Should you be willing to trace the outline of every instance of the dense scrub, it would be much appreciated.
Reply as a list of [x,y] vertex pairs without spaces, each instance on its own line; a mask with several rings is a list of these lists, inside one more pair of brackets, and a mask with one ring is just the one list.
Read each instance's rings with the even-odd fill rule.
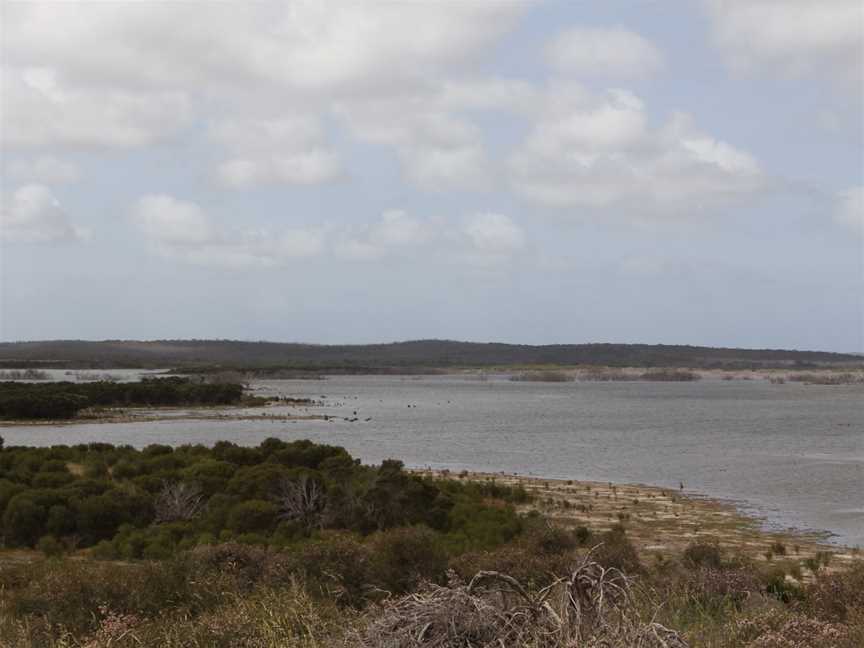
[[[694,543],[679,555],[648,564],[632,544],[624,526],[601,529],[555,527],[536,512],[517,514],[514,504],[531,505],[527,492],[491,481],[433,480],[406,473],[398,460],[364,467],[340,447],[269,439],[255,448],[233,445],[131,448],[99,444],[37,448],[0,446],[0,512],[5,552],[0,550],[0,644],[3,648],[140,646],[203,647],[485,647],[569,648],[573,646],[752,648],[853,648],[864,644],[864,563],[837,574],[819,567],[808,585],[781,551],[767,568],[709,542]],[[27,561],[10,560],[34,545]]]
[[[393,646],[399,648],[495,647],[569,648],[573,646],[743,648],[859,648],[864,640],[864,564],[860,563],[845,573],[822,574],[815,584],[798,586],[794,598],[785,601],[771,592],[771,575],[741,560],[722,560],[716,567],[680,560],[643,568],[636,579],[598,561],[593,550],[535,520],[518,538],[492,551],[475,553],[485,570],[466,577],[451,568],[467,565],[434,545],[435,532],[419,527],[401,527],[366,537],[332,531],[281,549],[232,543],[200,546],[160,561],[102,561],[56,558],[2,566],[0,570],[0,643],[4,648],[82,646],[93,648],[144,646],[251,648],[276,647],[334,648]],[[507,549],[531,561],[513,576],[503,569],[521,564]]]
[[90,407],[129,406],[221,405],[236,403],[244,396],[242,384],[205,382],[178,377],[165,378],[145,378],[139,382],[121,383],[106,381],[78,383],[68,382],[33,383],[13,382],[0,382],[0,419],[66,419],[74,417],[80,410]]
[[394,527],[420,525],[441,533],[441,543],[464,550],[504,543],[521,532],[521,522],[508,502],[525,499],[524,491],[490,483],[472,484],[450,481],[435,482],[407,474],[399,461],[385,461],[377,467],[362,466],[342,448],[299,441],[289,443],[271,438],[256,447],[243,447],[222,441],[212,447],[151,445],[143,449],[105,444],[37,448],[11,447],[0,452],[0,534],[7,547],[93,547],[98,556],[131,559],[168,557],[178,550],[217,542],[236,541],[252,544],[283,546],[325,530],[345,530],[365,536]]

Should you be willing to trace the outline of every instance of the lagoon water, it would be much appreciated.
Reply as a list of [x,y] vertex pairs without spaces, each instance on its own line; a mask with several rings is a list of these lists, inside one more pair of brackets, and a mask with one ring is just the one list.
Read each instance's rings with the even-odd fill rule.
[[[864,546],[864,390],[859,386],[772,385],[764,381],[703,381],[692,383],[529,383],[496,378],[483,381],[463,376],[390,377],[353,376],[316,381],[264,381],[254,384],[256,392],[323,399],[324,406],[308,412],[332,415],[331,421],[195,420],[56,426],[21,426],[0,428],[7,445],[71,444],[98,441],[130,445],[204,443],[227,440],[252,446],[270,435],[288,440],[303,438],[340,445],[368,463],[395,456],[410,466],[512,472],[548,477],[651,484],[677,488],[682,481],[687,492],[736,501],[743,510],[763,516],[769,525],[826,530],[840,543]],[[280,407],[266,410],[275,413],[298,411]]]

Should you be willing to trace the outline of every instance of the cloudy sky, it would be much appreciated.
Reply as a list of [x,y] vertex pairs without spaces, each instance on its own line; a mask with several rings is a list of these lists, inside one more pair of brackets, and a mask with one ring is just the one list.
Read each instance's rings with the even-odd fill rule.
[[0,339],[225,338],[320,342],[361,342],[434,337],[531,343],[610,341],[863,351],[864,127],[862,120],[864,13],[860,0],[643,0],[322,2],[12,2],[2,1],[0,225]]

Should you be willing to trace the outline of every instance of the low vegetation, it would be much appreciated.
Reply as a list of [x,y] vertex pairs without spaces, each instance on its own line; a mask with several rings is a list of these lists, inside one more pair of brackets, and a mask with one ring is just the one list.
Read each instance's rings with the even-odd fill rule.
[[396,527],[422,525],[440,533],[443,545],[463,550],[496,546],[521,533],[521,523],[511,504],[526,499],[525,491],[490,483],[477,484],[425,479],[405,473],[399,461],[386,461],[374,468],[360,465],[342,448],[303,441],[288,443],[272,438],[253,448],[221,442],[212,447],[151,445],[141,450],[102,443],[44,448],[10,447],[0,453],[0,515],[4,545],[14,547],[61,546],[70,550],[89,547],[100,557],[115,559],[164,558],[197,545],[231,541],[282,547],[324,531],[342,531],[366,536]]
[[614,382],[633,381],[639,379],[639,375],[634,373],[625,371],[624,369],[608,367],[589,367],[579,371],[578,376],[579,380],[585,381],[604,382]]
[[179,377],[164,378],[145,378],[138,382],[121,383],[106,381],[76,383],[70,382],[31,383],[25,382],[0,382],[0,419],[44,419],[57,420],[74,418],[82,409],[94,407],[221,405],[238,403],[243,396],[243,386],[238,384],[215,382],[206,382]]
[[171,647],[423,648],[524,646],[528,648],[570,648],[574,646],[752,648],[852,648],[864,642],[864,566],[860,561],[839,572],[820,564],[809,581],[795,575],[779,542],[770,548],[779,557],[767,565],[704,538],[665,560],[648,561],[635,547],[625,526],[561,528],[539,514],[525,489],[491,480],[444,479],[407,474],[397,460],[364,467],[339,447],[269,439],[255,448],[233,445],[131,448],[107,445],[0,448],[0,509],[4,549],[0,554],[0,645],[11,648],[166,646]]
[[539,370],[535,371],[528,371],[512,374],[509,379],[516,382],[548,382],[552,383],[571,382],[575,379],[573,374],[565,371],[549,370]]
[[653,369],[645,372],[640,375],[640,379],[648,381],[675,382],[684,382],[697,381],[701,379],[701,375],[696,372],[684,369]]
[[798,373],[789,375],[788,380],[794,382],[802,382],[806,384],[821,385],[835,385],[864,384],[864,373],[848,372],[821,372],[817,373]]

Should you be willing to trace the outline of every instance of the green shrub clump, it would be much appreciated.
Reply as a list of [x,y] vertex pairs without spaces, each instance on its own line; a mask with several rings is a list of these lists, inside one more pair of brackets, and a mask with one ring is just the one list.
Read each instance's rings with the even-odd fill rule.
[[[163,559],[200,544],[233,541],[238,543],[290,547],[330,530],[383,538],[380,532],[406,527],[403,543],[415,542],[435,562],[441,551],[495,548],[520,534],[523,525],[512,504],[526,499],[525,491],[489,483],[453,485],[409,474],[400,461],[388,460],[377,466],[361,466],[343,448],[304,441],[289,442],[271,438],[252,448],[221,441],[212,447],[151,445],[141,449],[100,443],[44,448],[8,447],[0,450],[0,530],[8,546],[34,547],[48,536],[61,544],[92,549],[100,558]],[[419,565],[410,578],[440,576],[441,570]],[[381,576],[387,586],[401,592],[407,585]],[[386,555],[399,553],[398,545],[387,545]],[[404,560],[411,558],[414,550],[404,549]]]

